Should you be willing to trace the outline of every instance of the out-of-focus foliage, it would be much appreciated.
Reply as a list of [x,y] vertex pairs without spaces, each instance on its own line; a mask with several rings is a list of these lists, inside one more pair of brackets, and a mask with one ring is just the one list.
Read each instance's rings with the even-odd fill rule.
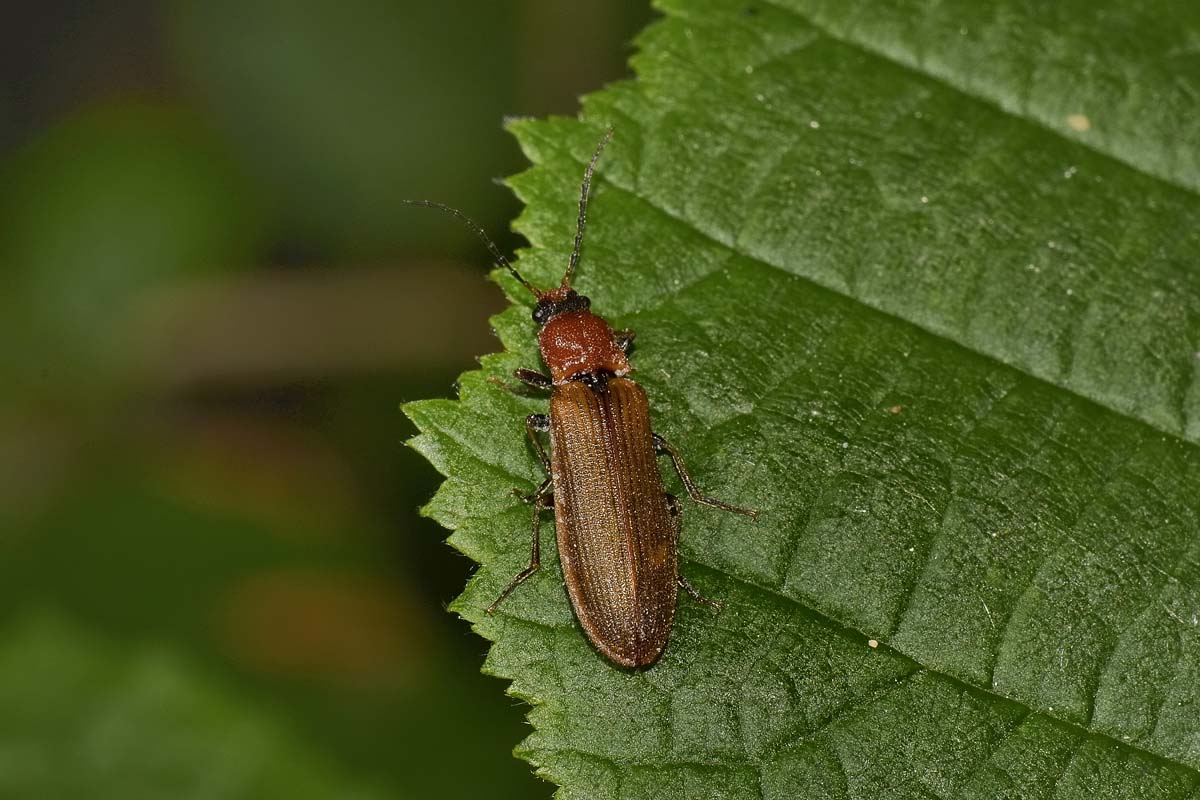
[[265,717],[241,700],[207,683],[200,672],[168,652],[125,652],[54,619],[34,618],[5,630],[0,654],[0,792],[4,797],[89,798],[258,798],[269,796],[322,800],[332,797],[365,800],[383,795],[362,789],[353,778],[335,773],[321,753],[297,743],[279,721]]
[[[105,797],[538,797],[550,792],[507,753],[524,728],[520,712],[477,672],[482,644],[442,609],[470,569],[414,511],[434,487],[426,465],[400,445],[410,431],[395,411],[401,400],[444,393],[490,338],[486,320],[501,298],[486,282],[484,248],[452,222],[396,205],[398,197],[431,196],[468,209],[508,248],[516,238],[503,229],[517,203],[491,180],[522,163],[500,122],[507,115],[575,111],[575,95],[623,74],[628,40],[649,13],[641,2],[579,4],[577,13],[593,20],[583,60],[557,46],[572,23],[548,3],[520,0],[478,5],[411,3],[130,3],[102,5],[60,0],[10,9],[0,36],[0,239],[0,560],[0,794],[6,798]],[[414,314],[412,297],[437,299]]]

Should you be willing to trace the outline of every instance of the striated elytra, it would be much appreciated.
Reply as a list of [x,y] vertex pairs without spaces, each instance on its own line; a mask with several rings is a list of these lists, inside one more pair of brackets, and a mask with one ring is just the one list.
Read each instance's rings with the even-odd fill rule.
[[[545,508],[554,508],[559,555],[568,594],[578,620],[592,645],[613,663],[632,668],[652,666],[664,651],[673,625],[678,587],[698,601],[718,609],[720,604],[699,594],[679,572],[677,547],[681,517],[680,501],[665,491],[656,460],[661,453],[669,456],[690,498],[696,502],[754,518],[758,512],[707,497],[698,490],[676,449],[651,430],[648,399],[643,389],[627,376],[632,370],[626,355],[634,336],[632,331],[614,331],[570,285],[581,252],[590,183],[597,162],[613,131],[608,130],[584,171],[574,247],[560,286],[540,291],[518,273],[476,223],[454,208],[429,201],[405,201],[411,204],[441,209],[458,217],[481,237],[497,261],[538,299],[532,317],[539,326],[538,343],[549,377],[535,370],[518,369],[514,376],[528,386],[551,391],[549,415],[533,414],[526,419],[527,434],[549,476],[525,500],[533,505],[531,560],[486,610],[490,613],[540,566],[540,519]],[[539,435],[549,433],[549,457]]]

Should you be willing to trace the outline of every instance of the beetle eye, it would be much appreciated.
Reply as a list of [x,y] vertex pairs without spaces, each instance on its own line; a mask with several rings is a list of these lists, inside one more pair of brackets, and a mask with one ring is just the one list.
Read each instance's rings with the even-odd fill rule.
[[539,302],[535,307],[532,313],[532,320],[539,325],[544,325],[550,316],[552,309],[552,304],[545,302]]

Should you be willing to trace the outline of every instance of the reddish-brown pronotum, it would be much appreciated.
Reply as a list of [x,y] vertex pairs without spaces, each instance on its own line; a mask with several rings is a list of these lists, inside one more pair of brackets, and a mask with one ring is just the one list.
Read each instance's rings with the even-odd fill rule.
[[[540,291],[517,272],[478,226],[454,208],[427,201],[408,201],[412,204],[438,208],[461,218],[484,240],[495,259],[538,299],[533,312],[541,354],[550,375],[522,368],[514,374],[524,384],[551,391],[549,415],[535,414],[525,419],[528,436],[549,476],[525,500],[533,505],[532,548],[529,566],[516,576],[487,610],[488,614],[540,566],[540,518],[545,508],[554,508],[559,556],[571,604],[588,639],[604,656],[625,667],[651,666],[664,650],[673,625],[678,586],[698,601],[719,608],[717,603],[701,596],[679,572],[677,544],[681,513],[679,500],[665,491],[656,455],[668,455],[689,495],[695,502],[754,517],[758,512],[711,499],[699,492],[676,449],[651,430],[646,393],[628,375],[632,369],[626,356],[634,332],[613,330],[570,285],[581,251],[590,183],[596,163],[613,132],[607,131],[584,172],[574,247],[560,286]],[[548,457],[538,436],[548,432],[551,448]]]

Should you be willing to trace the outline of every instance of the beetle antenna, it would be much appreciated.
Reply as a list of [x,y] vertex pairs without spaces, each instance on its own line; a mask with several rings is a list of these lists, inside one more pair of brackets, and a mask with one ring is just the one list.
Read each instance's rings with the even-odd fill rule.
[[612,137],[614,132],[611,127],[606,130],[585,170],[584,177],[582,182],[576,233],[574,241],[574,245],[567,269],[562,280],[562,287],[568,287],[579,259],[586,221],[586,213],[591,179],[600,156],[606,145]]
[[481,239],[495,260],[496,264],[505,268],[526,288],[538,298],[542,294],[515,269],[489,237],[481,226],[465,214],[457,209],[437,202],[426,200],[400,200],[403,204],[437,209],[451,214],[460,220]]

